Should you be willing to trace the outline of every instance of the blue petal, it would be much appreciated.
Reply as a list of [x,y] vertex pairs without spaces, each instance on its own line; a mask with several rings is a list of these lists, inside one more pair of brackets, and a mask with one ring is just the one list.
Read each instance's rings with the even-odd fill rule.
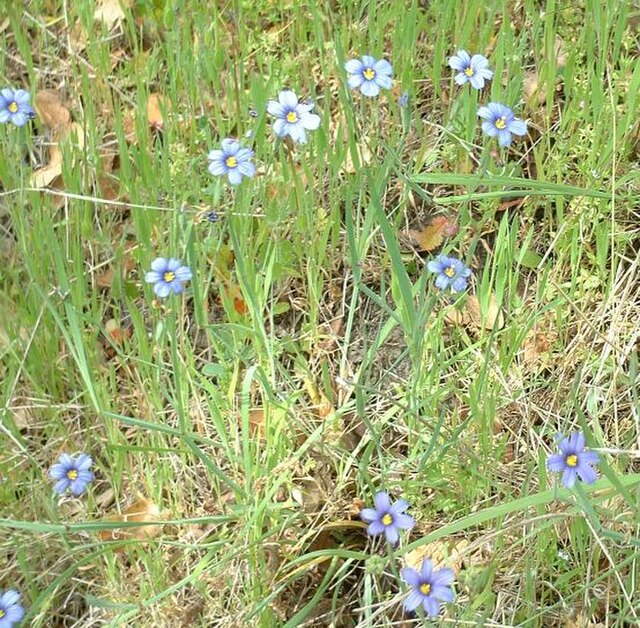
[[286,114],[287,109],[281,104],[277,101],[273,100],[268,101],[267,109],[268,113],[269,113],[275,117],[280,118],[284,118]]
[[228,180],[231,185],[239,185],[242,180],[242,174],[237,168],[229,169],[228,176]]
[[513,119],[508,125],[508,130],[512,133],[516,135],[522,136],[527,134],[527,126],[525,122],[519,119]]
[[405,611],[411,612],[418,608],[423,601],[424,596],[418,591],[413,590],[406,598],[403,604]]
[[566,465],[565,460],[565,455],[561,454],[554,454],[549,456],[546,462],[546,465],[549,470],[553,472],[561,472],[565,469]]
[[455,595],[450,587],[441,585],[433,584],[430,593],[431,596],[436,599],[445,602],[451,602],[455,599]]
[[483,88],[485,83],[484,77],[479,74],[475,74],[471,77],[470,77],[469,81],[473,88],[477,89],[479,90]]
[[378,521],[380,517],[378,511],[372,508],[365,508],[360,511],[359,515],[362,520],[366,522]]
[[433,568],[433,563],[429,558],[425,558],[421,565],[421,571],[422,579],[426,581],[430,581],[432,576]]
[[61,479],[54,485],[54,491],[57,493],[62,493],[68,488],[70,484],[70,480],[65,477]]
[[426,613],[430,617],[437,617],[439,613],[440,608],[440,604],[433,598],[429,596],[423,596],[423,607]]
[[372,67],[376,64],[376,60],[374,57],[367,55],[363,55],[362,57],[362,61],[363,67],[370,68],[374,68]]
[[494,115],[489,107],[485,106],[478,108],[478,110],[477,115],[482,118],[486,120],[492,120],[494,117]]
[[382,59],[373,64],[373,69],[377,75],[383,74],[381,75],[390,77],[393,73],[393,69],[390,63],[386,59]]
[[397,514],[394,518],[396,526],[401,529],[406,530],[411,530],[415,525],[415,520],[409,515],[401,513],[403,514]]
[[284,106],[286,110],[295,110],[298,104],[298,99],[296,95],[293,91],[289,90],[284,90],[280,92],[279,97],[278,97],[280,104]]
[[11,120],[13,124],[20,127],[25,125],[28,119],[27,115],[24,113],[20,111],[16,112],[18,113],[13,114]]
[[316,130],[320,125],[321,119],[317,114],[307,113],[302,113],[300,116],[300,124],[304,129],[311,130]]
[[586,440],[582,432],[574,432],[569,438],[569,448],[572,452],[577,453],[583,451],[585,447]]
[[467,286],[467,281],[465,277],[458,277],[451,283],[451,288],[453,292],[461,292],[465,290]]
[[431,584],[439,586],[448,586],[455,580],[455,575],[452,569],[448,568],[440,568],[440,569],[432,573],[431,580]]
[[386,491],[379,491],[374,497],[374,501],[375,507],[379,514],[383,514],[389,511],[391,507],[390,497]]
[[385,536],[388,542],[392,545],[396,545],[399,540],[399,534],[398,529],[393,525],[389,525],[391,526],[386,526],[384,532],[385,532]]
[[170,285],[162,280],[154,285],[154,291],[157,296],[161,298],[165,298],[169,295],[171,291]]
[[504,129],[498,131],[498,141],[499,145],[503,147],[507,147],[511,145],[512,139],[511,134],[508,130]]
[[437,287],[442,290],[446,290],[449,287],[450,283],[450,278],[443,274],[440,274],[436,279],[435,283],[436,287]]
[[581,479],[587,484],[591,484],[595,482],[597,478],[597,472],[590,466],[586,463],[583,463],[579,456],[579,462],[576,470]]
[[391,76],[381,75],[377,75],[373,81],[380,87],[386,89],[391,89],[393,85],[393,81]]
[[158,257],[151,262],[151,266],[152,270],[162,273],[167,269],[167,260],[164,258]]
[[253,177],[256,171],[255,165],[252,163],[247,161],[245,162],[241,162],[238,166],[238,170],[245,176],[250,178]]
[[373,81],[363,81],[362,85],[360,86],[360,90],[362,94],[368,97],[377,97],[380,91],[380,87]]
[[175,271],[176,279],[180,282],[185,282],[191,280],[192,276],[192,272],[188,266],[182,266]]
[[353,59],[346,62],[344,66],[345,70],[350,74],[356,75],[361,73],[364,69],[364,65],[360,59]]
[[16,605],[20,599],[20,595],[17,591],[9,589],[0,597],[0,607],[4,609],[10,606]]
[[401,576],[404,581],[410,586],[414,587],[418,587],[422,582],[422,578],[421,574],[417,571],[408,567],[404,567],[406,568],[401,569]]
[[278,137],[284,137],[287,133],[287,124],[284,119],[280,118],[276,119],[272,126],[273,130]]
[[368,536],[379,536],[387,530],[384,525],[378,521],[374,521],[369,524],[367,530]]
[[562,480],[563,485],[567,488],[572,488],[576,481],[576,473],[575,468],[565,468],[563,475]]
[[364,77],[360,74],[356,74],[349,76],[349,77],[347,81],[348,84],[351,89],[355,89],[359,87],[365,81]]

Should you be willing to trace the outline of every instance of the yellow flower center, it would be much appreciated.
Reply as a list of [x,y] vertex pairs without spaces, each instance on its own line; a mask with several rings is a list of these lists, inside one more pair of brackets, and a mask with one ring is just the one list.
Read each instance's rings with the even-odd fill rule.
[[230,156],[226,159],[225,163],[228,168],[232,168],[236,167],[237,163],[237,159],[233,156]]
[[167,271],[163,274],[163,278],[164,282],[168,283],[173,282],[176,276],[174,272],[172,271]]
[[72,469],[67,472],[67,477],[69,480],[73,480],[77,479],[78,475],[78,473],[76,470]]
[[422,583],[419,588],[420,592],[424,595],[428,595],[430,593],[431,589],[431,585],[428,583]]
[[298,120],[298,116],[296,112],[295,111],[291,111],[286,114],[286,118],[287,122],[292,123],[296,123]]
[[446,276],[450,278],[454,277],[456,273],[454,266],[449,266],[443,271]]
[[5,615],[5,611],[1,609],[0,610],[0,619],[2,619]]
[[365,79],[370,81],[374,79],[376,75],[376,72],[371,68],[367,68],[363,71],[363,75]]
[[11,113],[15,113],[18,111],[19,107],[17,103],[17,102],[14,101],[10,103],[7,108]]
[[469,67],[465,69],[464,72],[467,75],[465,76],[472,77],[474,74],[474,70],[470,67]]
[[390,526],[393,522],[393,518],[390,513],[386,513],[381,519],[382,524],[386,526]]
[[567,466],[572,467],[576,467],[578,463],[578,456],[574,454],[570,455],[566,457],[566,462]]
[[495,121],[495,127],[501,130],[505,128],[506,126],[506,117],[502,116]]

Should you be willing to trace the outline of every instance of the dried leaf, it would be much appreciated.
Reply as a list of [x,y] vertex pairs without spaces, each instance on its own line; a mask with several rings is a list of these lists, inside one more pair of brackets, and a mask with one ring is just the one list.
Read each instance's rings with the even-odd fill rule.
[[502,329],[505,323],[503,314],[495,299],[493,292],[490,296],[488,309],[483,315],[478,297],[474,295],[468,295],[463,309],[460,310],[453,306],[446,307],[445,316],[446,320],[455,325],[463,325],[468,326],[477,330],[484,329],[493,330],[494,326],[498,329]]
[[71,122],[71,112],[62,102],[60,95],[56,92],[49,90],[44,90],[37,93],[35,97],[34,104],[37,114],[45,126],[53,130],[68,126]]
[[546,89],[544,85],[540,86],[539,81],[539,73],[535,70],[525,72],[523,82],[523,92],[526,100],[531,101],[535,95],[537,104],[544,104],[546,97]]
[[251,435],[264,438],[266,434],[266,417],[264,409],[260,407],[258,408],[249,409],[249,431]]
[[63,158],[61,148],[62,143],[75,145],[79,149],[84,148],[84,132],[81,126],[77,123],[72,123],[69,125],[58,129],[54,135],[54,139],[49,152],[49,161],[47,165],[34,172],[31,177],[31,184],[35,187],[41,188],[50,185],[62,172]]
[[[146,498],[142,498],[132,504],[120,514],[107,517],[105,520],[111,522],[130,522],[143,523],[155,521],[159,521],[166,518],[157,505]],[[163,528],[162,524],[151,524],[145,526],[116,529],[103,530],[98,532],[98,536],[102,541],[117,540],[146,540],[158,536]]]
[[108,29],[110,30],[116,25],[120,23],[125,17],[125,13],[123,7],[131,7],[131,0],[99,0],[94,13],[94,19],[105,24]]
[[455,543],[448,543],[444,541],[438,541],[420,546],[414,550],[407,553],[404,557],[406,565],[416,570],[420,570],[424,559],[427,558],[433,561],[435,569],[442,567],[449,567],[457,574],[462,567],[464,554],[470,543],[464,539]]
[[504,326],[504,316],[495,298],[495,294],[491,293],[487,310],[483,315],[478,297],[474,295],[469,296],[466,303],[466,310],[470,320],[470,323],[479,329],[483,327],[490,330],[496,328],[501,330]]
[[167,99],[159,94],[153,92],[149,97],[147,103],[147,115],[149,126],[155,129],[161,130],[164,124],[164,120],[162,111],[168,111],[169,107],[169,103]]
[[408,230],[407,235],[415,242],[418,252],[430,252],[439,247],[443,242],[445,237],[450,237],[456,234],[458,230],[458,226],[450,217],[444,216],[436,216],[431,223],[421,230]]

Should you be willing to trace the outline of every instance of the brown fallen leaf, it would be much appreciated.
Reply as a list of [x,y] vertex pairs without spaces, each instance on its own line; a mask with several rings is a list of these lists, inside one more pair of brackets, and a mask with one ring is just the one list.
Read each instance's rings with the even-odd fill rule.
[[504,327],[504,316],[497,302],[493,293],[491,293],[487,310],[483,315],[478,297],[474,295],[470,295],[466,304],[466,310],[470,318],[470,322],[479,329],[483,327],[490,330],[494,328],[501,329]]
[[[145,498],[141,498],[132,504],[120,514],[110,516],[104,519],[109,522],[129,522],[144,523],[166,519],[166,515],[162,513],[157,505],[151,501]],[[163,525],[159,523],[135,527],[119,528],[102,530],[98,532],[99,539],[103,541],[118,540],[147,540],[158,536],[162,530]]]
[[439,247],[443,242],[445,237],[450,237],[456,234],[458,230],[458,226],[453,219],[447,216],[436,216],[429,225],[420,230],[409,230],[405,232],[415,244],[416,249],[420,252],[430,252]]
[[164,125],[163,110],[166,112],[169,108],[169,101],[161,95],[153,92],[149,97],[147,103],[147,115],[149,126],[154,129],[161,130]]
[[38,188],[48,187],[62,172],[63,158],[61,147],[63,145],[70,145],[82,150],[85,144],[84,131],[78,123],[71,123],[70,125],[58,128],[54,135],[52,143],[49,152],[49,161],[46,165],[32,173],[31,178],[31,185]]
[[404,558],[406,565],[415,570],[420,571],[424,559],[429,559],[434,563],[434,568],[445,567],[449,567],[457,574],[463,566],[464,556],[466,550],[470,545],[469,541],[463,540],[456,542],[447,542],[443,540],[423,545],[405,554]]
[[477,330],[484,329],[493,330],[494,326],[498,329],[502,329],[505,323],[503,314],[495,299],[493,292],[490,297],[488,309],[483,315],[478,297],[474,295],[468,295],[462,311],[453,306],[448,306],[445,311],[445,319],[455,325],[463,325],[468,326]]
[[71,122],[71,112],[62,102],[60,95],[56,92],[49,90],[42,90],[37,93],[34,100],[34,105],[39,118],[40,118],[45,126],[55,131],[63,127],[67,127]]
[[128,8],[131,6],[131,0],[99,0],[94,13],[94,20],[102,22],[110,30],[124,19],[126,15],[123,7]]

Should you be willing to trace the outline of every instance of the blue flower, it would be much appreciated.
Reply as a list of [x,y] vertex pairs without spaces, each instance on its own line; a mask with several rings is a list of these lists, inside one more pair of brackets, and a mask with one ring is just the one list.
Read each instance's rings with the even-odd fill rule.
[[376,61],[376,59],[370,56],[365,55],[360,59],[354,59],[350,60],[345,63],[345,69],[350,75],[348,79],[348,84],[351,89],[355,89],[359,88],[362,94],[368,97],[375,97],[379,95],[381,88],[387,89],[391,89],[392,83],[393,68],[389,62],[383,59]]
[[278,137],[284,137],[288,134],[294,142],[301,143],[306,143],[306,130],[314,130],[318,128],[320,124],[320,116],[310,113],[314,106],[314,102],[304,103],[300,103],[295,93],[290,90],[284,90],[279,93],[278,101],[270,100],[267,106],[267,111],[276,118],[273,124],[273,129]]
[[410,506],[405,500],[401,499],[391,505],[388,493],[381,491],[376,494],[374,498],[375,508],[364,508],[360,513],[361,519],[368,523],[367,533],[371,536],[377,536],[384,533],[387,540],[390,544],[395,545],[399,539],[399,529],[410,530],[415,524],[414,519],[403,512]]
[[432,561],[424,558],[420,572],[408,567],[401,570],[402,579],[413,589],[404,602],[405,611],[414,612],[421,604],[428,617],[437,617],[440,610],[440,602],[451,602],[455,599],[451,586],[455,576],[452,570],[448,568],[442,568],[434,571]]
[[449,58],[449,66],[453,69],[458,71],[455,77],[455,82],[459,85],[463,85],[466,83],[470,83],[472,87],[479,90],[483,88],[486,80],[491,80],[493,77],[493,73],[488,67],[489,62],[483,55],[476,54],[471,57],[465,50],[459,50],[456,55]]
[[93,463],[92,459],[89,455],[82,453],[75,458],[67,454],[62,454],[58,462],[51,467],[48,474],[57,481],[54,487],[55,493],[64,493],[69,487],[74,495],[79,495],[85,492],[88,485],[94,478],[94,474],[90,469]]
[[189,281],[192,277],[192,273],[188,266],[183,266],[180,260],[173,258],[164,259],[160,257],[153,260],[151,264],[152,270],[146,273],[145,278],[145,282],[154,284],[153,288],[156,295],[161,298],[165,298],[172,293],[179,294],[183,292],[183,283]]
[[398,99],[398,106],[401,108],[405,108],[408,106],[409,100],[409,93],[408,91],[404,91]]
[[35,116],[33,109],[29,104],[30,98],[30,94],[26,91],[21,89],[15,90],[9,88],[0,89],[0,123],[12,122],[15,126],[22,126],[26,124],[27,120]]
[[460,292],[465,290],[467,286],[467,279],[472,273],[471,269],[458,259],[442,255],[438,255],[435,260],[431,261],[427,264],[427,270],[438,275],[434,284],[440,289],[445,290],[450,287],[453,292]]
[[21,621],[25,613],[24,607],[19,603],[20,595],[17,591],[9,589],[4,592],[0,597],[0,628],[9,628]]
[[254,176],[256,169],[254,164],[250,161],[254,155],[253,151],[247,148],[242,148],[239,142],[228,137],[227,139],[222,140],[222,150],[211,150],[207,158],[210,162],[208,169],[213,175],[218,176],[227,175],[230,184],[237,185],[241,183],[243,177],[250,178]]
[[561,438],[559,445],[560,453],[550,455],[547,460],[547,467],[551,472],[563,473],[562,484],[567,488],[572,488],[578,476],[587,484],[592,484],[597,479],[597,472],[590,466],[599,463],[599,457],[597,453],[585,450],[585,438],[582,432],[575,432],[567,438]]
[[512,138],[512,134],[520,136],[526,135],[527,131],[527,126],[525,122],[515,117],[513,111],[504,104],[492,102],[485,106],[479,108],[478,115],[485,120],[482,124],[482,128],[485,133],[491,137],[498,137],[499,146],[507,147],[511,145]]

